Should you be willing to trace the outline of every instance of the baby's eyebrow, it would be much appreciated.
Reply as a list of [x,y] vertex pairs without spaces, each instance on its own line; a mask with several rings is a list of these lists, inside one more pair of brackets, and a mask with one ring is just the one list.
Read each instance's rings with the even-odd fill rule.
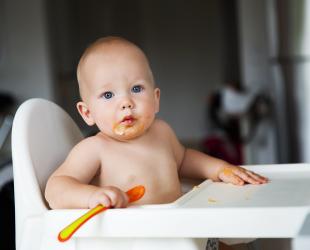
[[108,89],[111,89],[116,85],[111,82],[100,82],[100,85],[98,87],[98,91],[100,91]]
[[115,85],[111,82],[102,82],[100,88],[109,88]]
[[139,84],[143,85],[150,84],[152,85],[152,81],[149,79],[135,79],[131,82],[134,84]]
[[111,88],[110,88],[106,86],[102,86],[104,87],[100,87],[100,88],[96,90],[97,95],[101,95],[103,93],[108,91],[112,91]]
[[143,84],[147,82],[144,80],[136,80],[132,82],[135,84]]

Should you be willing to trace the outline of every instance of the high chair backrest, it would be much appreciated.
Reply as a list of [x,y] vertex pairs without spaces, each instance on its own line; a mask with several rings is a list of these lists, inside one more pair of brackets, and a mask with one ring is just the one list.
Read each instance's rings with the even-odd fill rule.
[[44,198],[44,191],[47,179],[56,168],[61,164],[72,147],[83,138],[79,129],[69,115],[57,105],[49,101],[42,99],[30,99],[22,104],[17,111],[14,119],[12,131],[12,150],[14,181],[15,203],[16,239],[17,246],[22,232],[23,224],[26,218],[43,213],[49,209]]

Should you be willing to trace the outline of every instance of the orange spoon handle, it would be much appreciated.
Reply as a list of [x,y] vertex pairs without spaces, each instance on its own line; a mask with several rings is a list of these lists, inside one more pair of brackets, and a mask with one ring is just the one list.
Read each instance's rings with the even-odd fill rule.
[[[66,241],[71,238],[72,235],[85,223],[94,216],[103,211],[107,210],[110,207],[106,207],[102,205],[97,205],[96,207],[90,210],[70,224],[62,230],[61,231],[58,235],[58,240],[62,242]],[[134,202],[140,199],[141,199],[145,192],[145,190],[144,186],[140,185],[135,187],[131,189],[126,192],[129,198],[129,202]]]

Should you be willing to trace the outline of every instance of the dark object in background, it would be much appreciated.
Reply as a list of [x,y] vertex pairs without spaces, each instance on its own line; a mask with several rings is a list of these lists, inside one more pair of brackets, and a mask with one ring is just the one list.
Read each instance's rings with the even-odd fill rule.
[[[262,121],[272,116],[272,104],[271,100],[267,94],[257,94],[247,101],[244,100],[242,107],[236,100],[238,109],[227,111],[224,106],[224,92],[223,91],[216,91],[209,96],[207,113],[207,117],[216,129],[222,132],[208,135],[202,143],[203,151],[210,155],[224,160],[232,164],[239,165],[243,165],[243,158],[242,149],[243,145],[251,142],[256,135],[258,128]],[[246,119],[248,123],[248,130],[246,134],[242,133],[240,123],[242,119]],[[237,86],[229,84],[230,92],[242,93],[242,90]],[[238,95],[235,95],[234,99],[238,99]],[[240,96],[240,97],[242,101],[242,96]]]
[[240,121],[238,117],[230,116],[225,115],[225,118],[223,115],[222,100],[223,98],[221,92],[215,92],[214,94],[210,96],[210,102],[207,111],[207,118],[211,118],[211,122],[213,122],[215,126],[221,129],[225,132],[229,139],[235,142],[239,142],[240,143],[242,141],[241,136],[240,125]]
[[1,226],[0,237],[0,249],[5,250],[15,250],[15,221],[14,198],[14,190],[13,181],[9,181],[4,185],[3,186],[0,191],[0,202],[1,200],[0,207],[0,222]]
[[[239,143],[249,143],[253,138],[255,136],[257,127],[260,122],[266,118],[270,117],[272,114],[272,107],[273,105],[271,100],[267,94],[257,94],[253,99],[245,112],[237,115],[230,114],[224,111],[223,102],[223,95],[221,91],[217,91],[211,95],[208,105],[207,114],[207,118],[218,128],[225,132],[226,135],[231,141]],[[242,135],[240,126],[240,122],[242,118],[246,118],[249,122],[249,129],[248,134]]]
[[[14,111],[13,110],[16,104],[16,100],[15,99],[12,95],[8,93],[0,92],[0,171],[6,164],[8,160],[11,161],[11,154],[9,150],[3,151],[3,147],[8,140],[12,126],[13,122],[13,115]],[[0,188],[1,190],[1,185]]]
[[219,92],[214,92],[210,97],[209,103],[207,111],[207,117],[214,126],[224,132],[223,136],[216,135],[218,134],[208,135],[202,142],[203,152],[209,155],[226,161],[232,164],[237,165],[243,165],[242,142],[240,126],[240,122],[238,118],[231,116],[223,115],[222,102],[222,94]]
[[13,96],[7,93],[0,92],[0,114],[2,113],[6,114],[9,113],[10,109],[14,106],[16,101],[15,100]]
[[[13,181],[9,181],[0,187],[0,238],[0,250],[15,250],[15,217],[14,194],[14,190]],[[15,98],[11,94],[7,93],[0,92],[0,153],[7,137],[10,132],[13,119],[13,109],[16,103]],[[10,154],[7,156],[1,153],[0,162],[0,171],[6,166],[11,164],[11,156]]]
[[237,165],[241,165],[243,164],[242,153],[242,144],[239,142],[230,141],[229,139],[222,136],[214,135],[208,135],[202,142],[203,152],[209,155],[226,161],[232,164]]

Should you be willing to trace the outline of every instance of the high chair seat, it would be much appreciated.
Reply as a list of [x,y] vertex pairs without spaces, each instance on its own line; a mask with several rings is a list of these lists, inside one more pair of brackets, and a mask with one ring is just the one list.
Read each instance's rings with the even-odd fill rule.
[[77,231],[69,241],[62,243],[57,240],[58,232],[86,211],[81,209],[55,210],[50,210],[46,203],[43,195],[47,179],[51,174],[64,160],[71,148],[84,137],[71,118],[57,105],[49,101],[41,99],[31,99],[22,104],[15,115],[12,132],[12,146],[15,199],[16,227],[16,250],[74,250],[78,249],[139,250],[177,250],[198,250],[205,249],[206,237],[227,238],[293,238],[298,236],[299,230],[303,224],[309,212],[310,204],[310,170],[309,164],[295,164],[244,166],[270,178],[270,183],[262,185],[246,185],[242,187],[221,183],[217,183],[207,180],[197,186],[173,203],[161,205],[150,205],[120,209],[111,209],[91,219]]

